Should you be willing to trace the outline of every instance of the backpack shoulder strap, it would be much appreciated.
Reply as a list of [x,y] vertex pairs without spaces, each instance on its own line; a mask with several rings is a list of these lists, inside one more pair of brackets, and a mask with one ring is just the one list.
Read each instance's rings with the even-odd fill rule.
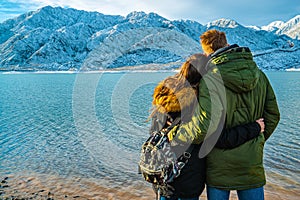
[[177,125],[181,122],[181,117],[179,116],[180,117],[176,117],[173,121],[170,126],[167,127],[165,133],[167,133]]

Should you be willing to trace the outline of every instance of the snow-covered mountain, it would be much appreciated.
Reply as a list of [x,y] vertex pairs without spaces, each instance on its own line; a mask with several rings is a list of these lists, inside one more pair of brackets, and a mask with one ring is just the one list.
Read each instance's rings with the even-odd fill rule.
[[293,18],[289,20],[286,22],[281,21],[277,21],[273,22],[266,26],[262,26],[261,29],[264,30],[269,31],[273,31],[277,34],[279,35],[283,35],[284,34],[289,36],[292,38],[296,39],[300,39],[300,15],[298,15]]
[[276,32],[277,30],[282,29],[280,28],[284,26],[284,22],[282,21],[273,21],[275,22],[271,22],[269,25],[265,26],[262,26],[261,28],[262,30],[271,31],[271,32],[274,31]]
[[277,30],[277,34],[285,34],[293,38],[300,39],[300,15],[297,15],[297,16],[291,19],[282,25],[278,31]]
[[197,22],[189,20],[176,20],[172,21],[162,17],[155,13],[133,12],[124,17],[117,15],[106,15],[96,12],[89,12],[68,8],[52,7],[48,6],[35,11],[26,13],[16,18],[0,23],[0,70],[94,70],[126,67],[131,68],[147,69],[151,68],[168,69],[180,66],[183,61],[191,54],[202,51],[199,41],[199,36],[206,30],[215,28],[226,32],[229,43],[236,43],[242,46],[249,46],[252,50],[259,67],[268,70],[281,70],[293,67],[299,68],[300,40],[293,39],[283,34],[299,29],[299,17],[289,23],[288,27],[283,25],[275,31],[281,30],[286,32],[279,32],[259,30],[243,26],[233,20],[222,19],[203,25]]
[[224,18],[210,22],[206,25],[207,28],[214,27],[230,28],[237,28],[242,26],[238,23],[236,21]]

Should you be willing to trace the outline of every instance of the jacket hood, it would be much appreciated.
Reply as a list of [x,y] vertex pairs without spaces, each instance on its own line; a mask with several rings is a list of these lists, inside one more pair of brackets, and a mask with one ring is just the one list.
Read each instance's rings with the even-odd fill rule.
[[195,93],[195,90],[190,86],[188,86],[180,88],[181,89],[176,88],[177,84],[177,80],[178,79],[169,77],[165,80],[159,83],[156,87],[154,91],[152,104],[157,108],[159,112],[163,113],[176,112],[180,112],[184,109],[190,108],[194,103],[197,99],[197,97]]
[[237,45],[233,45],[228,47],[223,48],[211,55],[211,64],[216,65],[220,72],[224,83],[225,87],[237,93],[240,93],[249,91],[256,87],[257,81],[258,83],[260,71],[257,66],[253,59],[252,53],[248,47],[240,47]]

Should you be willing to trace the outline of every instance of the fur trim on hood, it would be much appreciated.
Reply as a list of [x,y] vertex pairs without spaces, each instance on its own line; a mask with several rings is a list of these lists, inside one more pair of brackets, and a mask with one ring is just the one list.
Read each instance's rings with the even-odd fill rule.
[[180,112],[185,109],[193,108],[197,99],[195,89],[188,85],[178,88],[178,80],[174,77],[169,77],[157,85],[154,91],[152,104],[157,107],[156,108],[158,112],[164,113],[175,112]]

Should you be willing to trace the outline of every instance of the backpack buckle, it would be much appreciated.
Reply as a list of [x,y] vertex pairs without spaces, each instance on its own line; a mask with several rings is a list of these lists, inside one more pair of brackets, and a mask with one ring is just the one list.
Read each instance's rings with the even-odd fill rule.
[[186,159],[189,159],[191,157],[191,153],[187,152],[184,152],[183,155]]

